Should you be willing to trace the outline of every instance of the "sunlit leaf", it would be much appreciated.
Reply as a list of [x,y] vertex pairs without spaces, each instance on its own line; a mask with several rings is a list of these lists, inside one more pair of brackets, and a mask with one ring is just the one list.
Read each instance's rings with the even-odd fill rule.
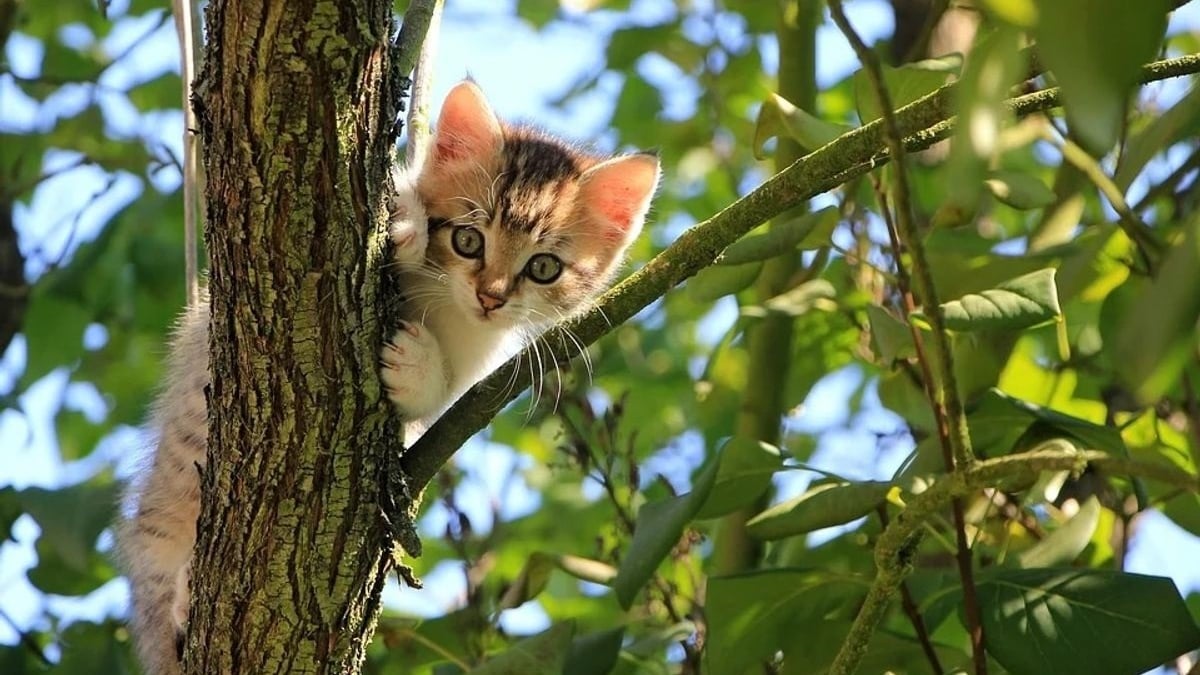
[[794,250],[810,250],[827,244],[840,219],[838,209],[830,206],[808,214],[774,223],[764,231],[743,237],[726,249],[718,260],[718,264],[734,266],[766,260]]
[[1049,535],[1018,555],[1019,566],[1026,568],[1047,567],[1066,565],[1074,561],[1089,543],[1100,520],[1101,506],[1096,497],[1092,496],[1082,505],[1077,513],[1068,521]]
[[1200,245],[1200,217],[1193,217],[1186,226],[1186,231],[1180,242],[1170,250],[1156,277],[1142,288],[1121,320],[1114,355],[1122,381],[1146,404],[1155,402],[1178,381],[1181,370],[1195,351],[1197,343],[1197,322],[1200,317]]
[[[945,85],[952,75],[957,75],[962,64],[961,55],[954,54],[948,56],[906,64],[898,68],[883,65],[883,74],[893,107],[897,109]],[[853,77],[853,84],[856,102],[861,122],[865,124],[882,117],[878,97],[866,72],[860,69]]]
[[881,505],[892,486],[887,482],[868,481],[864,482],[839,482],[819,484],[811,487],[801,495],[776,505],[757,515],[747,522],[747,529],[752,536],[760,539],[773,540],[847,523],[869,514]]
[[904,322],[892,315],[887,309],[874,305],[869,305],[866,310],[870,321],[872,343],[877,353],[884,363],[889,364],[899,359],[909,358],[915,356],[915,348],[909,326]]
[[989,654],[1010,671],[1020,673],[1140,673],[1165,663],[1188,651],[1200,647],[1200,633],[1171,579],[1096,569],[1017,569],[994,568],[982,576],[977,586]]
[[797,142],[803,151],[810,151],[822,146],[850,130],[850,126],[826,122],[799,108],[778,94],[772,93],[762,105],[755,127],[753,144],[755,155],[764,159],[763,144],[772,137],[785,135]]
[[1054,280],[1055,270],[1045,269],[1007,281],[992,289],[966,295],[956,300],[944,303],[942,307],[947,328],[960,331],[1005,329],[1012,330],[1038,325],[1061,315]]
[[715,265],[703,269],[687,283],[687,293],[694,300],[698,302],[710,302],[726,295],[736,293],[751,286],[757,278],[761,267],[761,263],[753,262],[740,265]]

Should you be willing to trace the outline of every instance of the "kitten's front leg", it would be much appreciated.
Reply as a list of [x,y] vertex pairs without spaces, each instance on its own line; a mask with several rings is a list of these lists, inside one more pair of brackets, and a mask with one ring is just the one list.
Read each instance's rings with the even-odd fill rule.
[[428,230],[428,218],[414,186],[404,180],[398,180],[397,193],[392,199],[389,209],[389,232],[393,246],[393,256],[401,264],[420,264],[424,262],[429,239]]
[[438,413],[445,402],[448,383],[445,370],[445,362],[438,343],[427,327],[417,322],[401,321],[400,328],[383,347],[381,354],[381,378],[389,398],[406,421],[420,420]]

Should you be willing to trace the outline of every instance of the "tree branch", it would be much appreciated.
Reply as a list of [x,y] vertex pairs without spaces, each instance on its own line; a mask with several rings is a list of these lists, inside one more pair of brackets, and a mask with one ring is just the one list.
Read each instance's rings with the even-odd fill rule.
[[[691,228],[634,274],[602,296],[594,308],[565,325],[582,345],[590,344],[717,259],[724,248],[761,223],[806,200],[834,188],[885,163],[889,156],[883,145],[883,123],[878,120],[847,133],[802,158],[717,214]],[[414,489],[421,490],[439,469],[469,437],[486,425],[506,404],[522,392],[508,389],[518,363],[516,356],[487,378],[471,388],[405,454],[400,462]],[[954,84],[943,87],[899,109],[894,119],[908,151],[923,149],[950,135],[953,130]],[[1153,63],[1143,67],[1142,80],[1148,82],[1200,72],[1200,53]],[[544,360],[531,352],[521,355],[520,359],[566,362],[578,354],[580,348],[569,339],[563,328],[554,328],[545,336],[552,349],[542,349]],[[1052,88],[1010,99],[1006,107],[1019,117],[1060,105],[1060,90]]]
[[[443,0],[432,0],[428,17],[421,15],[426,21],[426,28],[419,55],[413,70],[413,82],[409,101],[408,122],[408,142],[405,155],[406,163],[411,166],[423,156],[424,147],[430,135],[429,106],[430,91],[433,76],[434,58],[437,48],[443,4]],[[406,27],[409,20],[406,14]]]
[[172,7],[181,53],[182,107],[184,118],[182,171],[183,169],[184,241],[185,275],[187,307],[195,307],[199,299],[199,289],[198,232],[203,228],[203,213],[204,177],[199,158],[201,151],[197,120],[192,98],[196,68],[199,58],[199,29],[196,9],[191,0],[173,0]]
[[[919,333],[909,321],[924,371],[925,388],[937,425],[937,432],[947,471],[952,472],[958,467],[970,466],[974,459],[968,427],[954,372],[953,355],[938,294],[920,235],[914,220],[902,137],[896,123],[892,102],[877,55],[865,45],[845,16],[841,0],[830,0],[829,5],[832,18],[852,46],[870,80],[879,104],[886,133],[885,140],[892,160],[892,191],[895,204],[895,222],[889,224],[911,257],[912,276],[931,325],[931,339],[938,362],[939,378],[933,379]],[[974,582],[972,553],[967,539],[964,507],[960,499],[951,501],[956,538],[956,562],[963,589],[966,626],[971,642],[975,675],[987,675],[987,665],[982,624]],[[911,294],[904,288],[908,315],[913,311]],[[903,257],[897,248],[896,263],[898,270],[903,270]],[[909,275],[900,274],[902,280],[910,279]]]
[[1031,485],[1042,471],[1070,471],[1077,476],[1090,466],[1106,469],[1112,473],[1133,475],[1153,480],[1194,493],[1200,493],[1200,476],[1194,476],[1167,465],[1126,458],[1099,451],[1064,448],[1061,443],[1051,442],[1031,451],[977,462],[957,472],[940,476],[933,486],[909,501],[905,510],[881,533],[875,548],[877,575],[830,670],[831,675],[849,675],[855,671],[865,653],[871,636],[885,613],[892,596],[913,568],[913,561],[924,525],[930,517],[947,506],[953,499],[970,494],[984,487],[999,485],[1011,489]]

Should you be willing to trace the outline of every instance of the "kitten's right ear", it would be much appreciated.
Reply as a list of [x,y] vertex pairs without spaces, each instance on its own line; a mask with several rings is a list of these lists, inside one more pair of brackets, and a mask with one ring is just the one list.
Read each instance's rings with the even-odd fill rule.
[[454,164],[465,161],[472,161],[480,164],[500,150],[503,142],[500,123],[478,86],[468,80],[460,83],[451,90],[444,101],[435,132],[430,159],[434,165]]

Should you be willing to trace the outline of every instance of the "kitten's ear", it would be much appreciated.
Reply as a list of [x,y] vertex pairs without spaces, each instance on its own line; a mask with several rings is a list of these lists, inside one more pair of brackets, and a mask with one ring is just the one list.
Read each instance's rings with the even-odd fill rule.
[[481,163],[502,147],[502,133],[500,123],[481,91],[473,82],[468,80],[460,83],[451,90],[444,101],[435,132],[431,153],[432,163],[438,165],[472,160]]
[[625,245],[632,241],[638,235],[658,183],[660,173],[658,157],[642,153],[614,158],[601,163],[585,171],[581,177],[579,198],[588,211],[595,215],[605,225],[605,234]]

